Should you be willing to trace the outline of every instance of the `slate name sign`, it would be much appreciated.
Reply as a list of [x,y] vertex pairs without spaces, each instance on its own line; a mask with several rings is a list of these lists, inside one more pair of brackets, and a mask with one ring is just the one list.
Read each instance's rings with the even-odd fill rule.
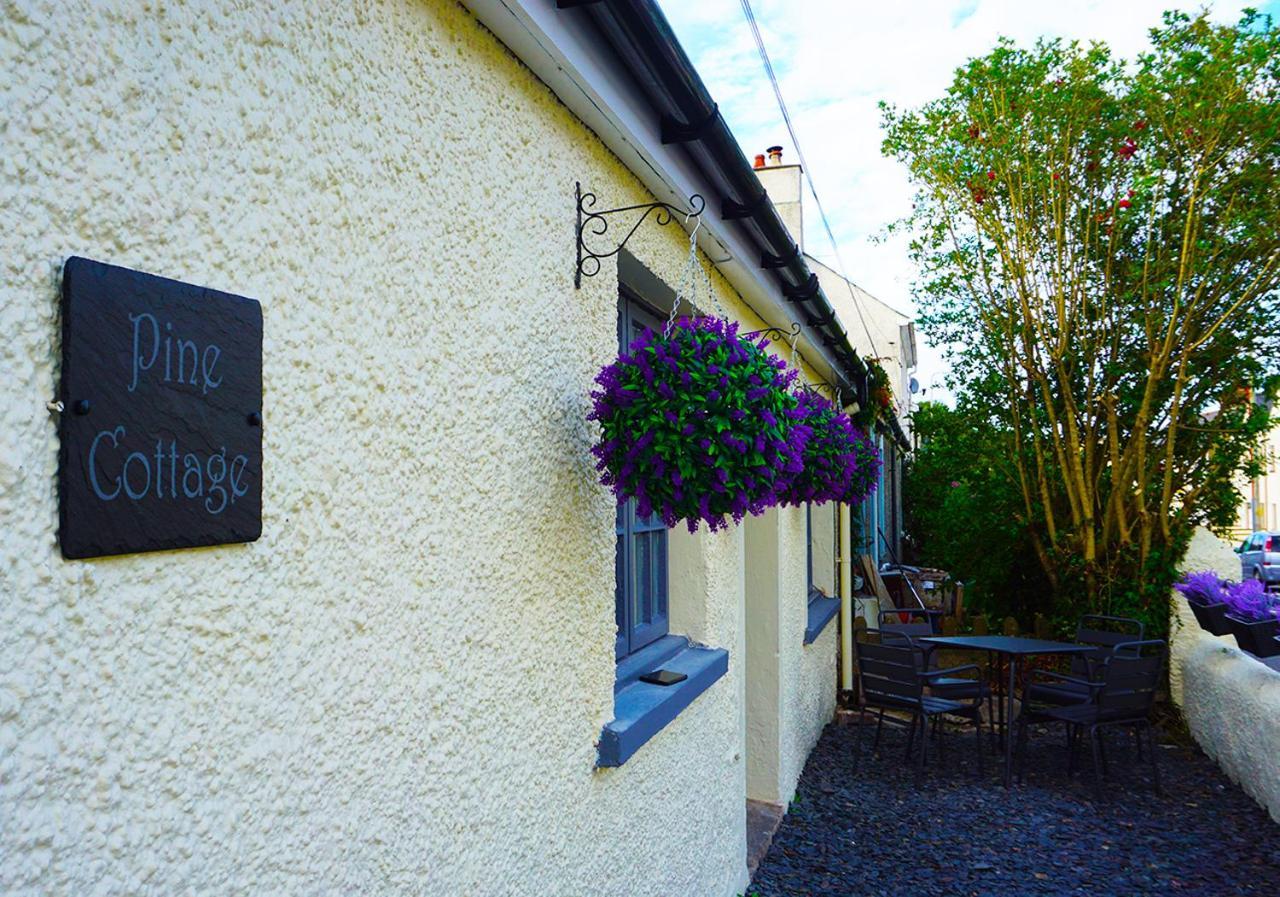
[[59,473],[61,550],[65,558],[82,558],[257,540],[261,533],[261,476],[262,312],[254,300],[73,256],[64,266],[62,297],[62,357]]

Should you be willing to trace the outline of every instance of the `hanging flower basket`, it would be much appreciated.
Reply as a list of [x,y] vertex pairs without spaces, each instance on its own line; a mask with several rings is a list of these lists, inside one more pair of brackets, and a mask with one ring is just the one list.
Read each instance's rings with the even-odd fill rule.
[[842,503],[859,504],[868,498],[876,490],[882,465],[882,459],[873,439],[867,432],[854,427],[854,453],[856,461],[847,491],[836,499]]
[[868,359],[866,363],[869,401],[867,407],[860,409],[853,419],[856,426],[871,428],[877,421],[892,415],[892,392],[888,375],[882,366],[875,359]]
[[789,388],[796,375],[782,360],[764,350],[767,340],[753,342],[738,335],[738,326],[714,317],[678,319],[667,335],[646,330],[624,354],[597,374],[591,418],[600,422],[602,437],[592,449],[603,484],[611,487],[620,502],[635,497],[641,517],[657,512],[668,527],[684,520],[692,533],[704,521],[714,531],[750,513],[757,514],[776,502],[776,492],[801,470],[807,429],[795,425],[789,413],[798,403]]
[[802,456],[803,468],[787,482],[778,495],[779,503],[794,505],[809,503],[821,504],[832,501],[859,503],[874,489],[878,476],[880,460],[873,443],[854,426],[848,415],[838,410],[832,402],[812,390],[803,389],[796,392],[797,406],[788,412],[797,427],[808,431]]

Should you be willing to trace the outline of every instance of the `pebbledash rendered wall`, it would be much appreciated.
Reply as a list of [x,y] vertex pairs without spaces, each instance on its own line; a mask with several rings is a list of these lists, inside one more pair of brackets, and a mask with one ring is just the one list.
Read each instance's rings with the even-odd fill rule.
[[[773,509],[744,523],[746,550],[746,709],[747,797],[778,805],[788,805],[806,761],[836,706],[836,652],[838,625],[828,625],[811,644],[803,644],[808,618],[807,557],[805,509],[789,507]],[[833,592],[834,564],[828,570],[815,555],[814,580],[829,593]],[[824,512],[830,521],[830,507],[814,510],[815,517]]]
[[[75,5],[53,1],[7,4],[0,29],[5,120],[0,239],[0,367],[5,383],[0,432],[0,889],[5,894],[430,893],[444,895],[733,895],[745,886],[743,531],[673,537],[672,630],[730,651],[730,671],[618,770],[595,770],[596,742],[614,703],[613,499],[594,482],[587,394],[595,371],[615,354],[616,277],[612,266],[572,290],[574,181],[614,206],[648,201],[633,177],[519,62],[458,6],[443,2],[149,4],[116,0]],[[257,544],[64,562],[56,545],[56,422],[44,406],[57,385],[59,267],[73,253],[254,297],[264,306],[264,530]],[[668,284],[680,282],[687,243],[681,231],[644,227],[627,247]],[[822,697],[784,696],[790,726],[804,734],[786,760],[792,770],[831,710]],[[834,626],[803,657],[785,688],[803,689],[834,666]],[[750,324],[758,324],[718,280],[720,300]],[[802,627],[802,605],[788,601],[787,624]]]
[[[1265,663],[1239,649],[1232,636],[1216,637],[1200,628],[1185,600],[1175,594],[1170,639],[1170,687],[1172,699],[1180,706],[1191,732],[1206,754],[1213,758],[1229,776],[1280,822],[1280,672],[1274,662]],[[1182,566],[1184,571],[1212,570],[1225,579],[1240,580],[1240,561],[1229,544],[1201,528],[1194,535]]]

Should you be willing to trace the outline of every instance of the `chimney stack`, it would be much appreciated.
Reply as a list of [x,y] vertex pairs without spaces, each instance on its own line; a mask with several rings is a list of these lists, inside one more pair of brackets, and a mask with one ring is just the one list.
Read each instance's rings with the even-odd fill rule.
[[775,145],[767,148],[766,153],[755,155],[755,174],[762,188],[766,191],[792,238],[802,251],[805,245],[804,237],[801,182],[802,168],[798,163],[783,164],[783,146]]
[[765,166],[765,154],[756,154],[754,158],[753,168],[757,170],[763,169]]

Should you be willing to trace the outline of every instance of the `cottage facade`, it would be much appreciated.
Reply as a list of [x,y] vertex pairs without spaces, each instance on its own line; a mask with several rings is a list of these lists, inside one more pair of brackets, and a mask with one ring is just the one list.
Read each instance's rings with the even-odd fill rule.
[[[848,510],[782,508],[723,532],[656,531],[623,523],[592,465],[589,392],[594,374],[618,352],[620,317],[667,314],[688,267],[688,231],[650,219],[576,289],[576,184],[605,208],[707,199],[697,261],[711,283],[699,304],[756,329],[804,324],[795,359],[807,379],[858,399],[858,360],[822,292],[788,300],[783,288],[804,287],[803,266],[761,268],[773,207],[765,201],[744,218],[723,217],[730,168],[705,133],[663,142],[662,114],[636,72],[652,64],[687,78],[687,62],[653,3],[561,9],[553,0],[159,5],[110,0],[69,15],[64,4],[31,0],[6,8],[0,39],[8,80],[0,303],[7,335],[0,356],[10,386],[0,407],[0,587],[0,891],[9,894],[427,893],[445,895],[736,895],[747,885],[745,800],[785,804],[836,699],[837,595],[848,605]],[[74,254],[256,298],[263,305],[263,535],[250,543],[69,562],[59,552],[57,473],[58,312],[63,262]],[[665,664],[691,673],[669,694],[635,676]],[[618,581],[621,551],[657,591],[640,595]]]

